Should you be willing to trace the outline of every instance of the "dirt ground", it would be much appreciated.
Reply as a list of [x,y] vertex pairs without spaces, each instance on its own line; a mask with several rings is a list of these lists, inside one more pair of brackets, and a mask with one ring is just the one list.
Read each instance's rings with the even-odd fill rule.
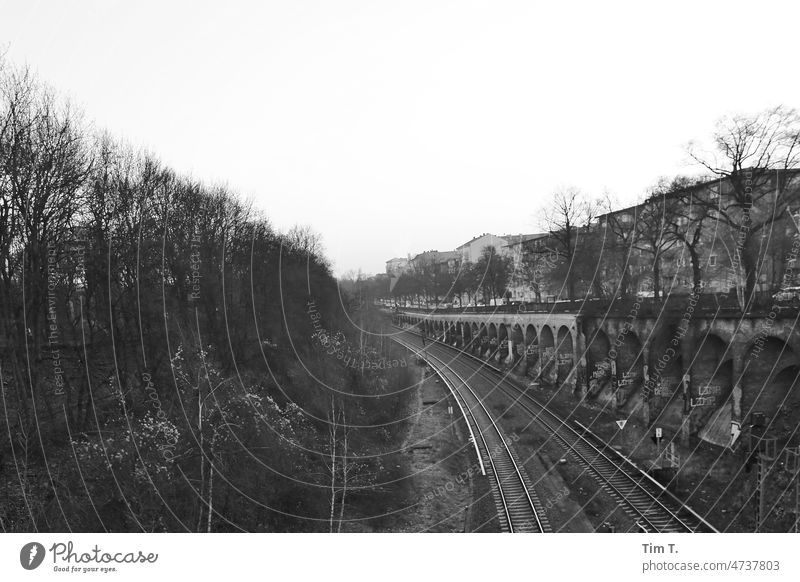
[[466,428],[446,387],[426,366],[415,366],[419,381],[415,390],[416,396],[412,401],[410,426],[401,452],[403,471],[407,478],[412,505],[398,517],[397,523],[388,531],[428,532],[496,531],[497,525],[486,478],[480,475],[473,447],[466,438]]
[[[404,471],[410,481],[411,498],[417,502],[405,512],[391,531],[470,532],[499,532],[496,509],[487,478],[480,474],[473,446],[467,440],[467,430],[458,408],[444,384],[424,366],[420,366],[412,421],[404,446]],[[625,527],[632,520],[614,505],[611,518],[605,515],[604,507],[591,499],[592,483],[583,483],[590,476],[573,474],[578,467],[558,465],[561,454],[554,444],[542,443],[532,431],[519,425],[520,416],[517,422],[510,422],[514,412],[507,412],[503,419],[503,430],[521,460],[545,509],[552,529],[557,532],[587,532],[596,530],[595,522],[602,524],[610,519],[618,528]]]

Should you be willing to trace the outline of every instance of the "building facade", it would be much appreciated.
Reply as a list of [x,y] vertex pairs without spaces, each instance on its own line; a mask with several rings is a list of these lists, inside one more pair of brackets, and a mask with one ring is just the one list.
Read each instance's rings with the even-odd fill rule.
[[503,247],[507,245],[509,241],[505,238],[489,233],[484,233],[457,247],[456,250],[459,254],[463,262],[476,263],[480,258],[484,248],[492,245],[498,252],[502,252]]
[[392,277],[398,277],[407,271],[409,267],[409,260],[406,258],[401,258],[393,258],[387,261],[386,262],[386,273]]

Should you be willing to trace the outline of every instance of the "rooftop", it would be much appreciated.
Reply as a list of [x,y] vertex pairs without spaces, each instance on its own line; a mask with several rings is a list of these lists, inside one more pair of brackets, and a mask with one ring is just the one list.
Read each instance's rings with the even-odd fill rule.
[[[665,194],[666,196],[675,197],[706,188],[728,178],[724,176],[717,176],[706,180],[699,180],[695,183],[685,187],[676,189]],[[597,216],[598,220],[603,218],[620,214],[628,213],[646,204],[653,197],[649,195],[648,199],[636,204],[623,208],[604,213]],[[780,170],[785,176],[787,171],[790,175],[800,173],[800,168]]]
[[509,241],[505,246],[508,247],[526,243],[535,240],[548,237],[550,233],[535,233],[533,234],[529,234],[509,235],[502,237]]
[[456,251],[444,251],[430,250],[428,251],[424,251],[414,256],[411,260],[416,261],[426,255],[432,256],[433,260],[437,262],[446,261],[452,259],[460,258],[461,254]]
[[492,234],[493,233],[484,233],[474,237],[468,241],[455,248],[461,249],[482,238],[488,236],[494,237],[499,239],[503,239],[504,237]]

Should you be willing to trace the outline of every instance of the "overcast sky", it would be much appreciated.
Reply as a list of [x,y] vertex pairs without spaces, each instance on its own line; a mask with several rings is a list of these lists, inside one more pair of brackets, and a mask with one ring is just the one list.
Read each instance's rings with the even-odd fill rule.
[[0,0],[0,40],[13,64],[29,64],[45,80],[79,103],[96,125],[152,150],[174,168],[212,182],[225,182],[264,209],[278,229],[306,223],[321,233],[337,273],[359,268],[378,273],[389,258],[428,249],[448,250],[485,231],[499,234],[538,231],[537,212],[557,186],[571,184],[598,195],[607,188],[623,202],[634,201],[658,176],[699,171],[688,165],[683,147],[689,139],[708,137],[715,119],[728,112],[753,112],[775,104],[799,105],[800,79],[796,69],[798,4],[763,2],[597,2],[341,1],[337,0],[264,2]]

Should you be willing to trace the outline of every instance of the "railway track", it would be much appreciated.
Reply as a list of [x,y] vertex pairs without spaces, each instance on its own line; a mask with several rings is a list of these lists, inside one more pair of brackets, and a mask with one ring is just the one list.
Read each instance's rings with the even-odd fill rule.
[[433,367],[446,384],[455,398],[468,425],[483,472],[487,475],[497,508],[501,531],[510,533],[549,532],[551,528],[545,514],[545,509],[536,496],[531,482],[504,435],[477,394],[459,373],[443,359],[429,353],[423,353],[411,343],[395,338],[396,341],[408,349],[417,353]]
[[[604,490],[614,498],[637,523],[642,531],[657,533],[668,532],[718,532],[715,528],[650,476],[588,429],[576,422],[574,427],[541,404],[523,389],[515,385],[502,376],[496,376],[503,373],[472,355],[437,341],[431,341],[431,346],[451,355],[450,362],[453,354],[464,355],[481,365],[476,369],[469,367],[470,373],[480,375],[529,413],[556,441],[564,447],[581,466],[591,474]],[[416,338],[417,334],[403,330]]]

